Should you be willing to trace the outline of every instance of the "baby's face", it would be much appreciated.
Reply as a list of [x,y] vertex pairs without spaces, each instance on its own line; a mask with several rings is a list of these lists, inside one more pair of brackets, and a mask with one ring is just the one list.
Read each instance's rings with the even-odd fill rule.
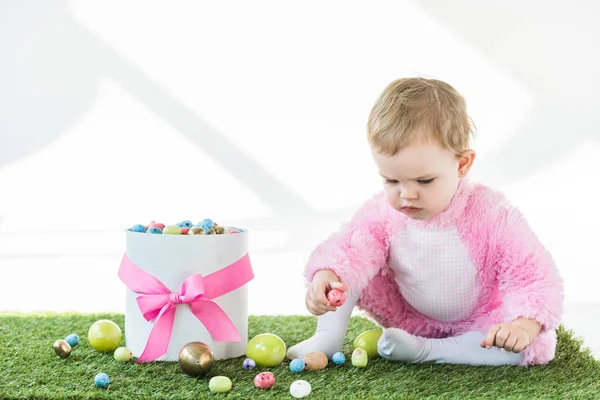
[[462,175],[459,169],[459,158],[452,152],[432,143],[423,142],[409,145],[394,156],[385,155],[372,151],[373,157],[383,181],[389,203],[395,209],[414,219],[425,220],[443,211],[452,199]]

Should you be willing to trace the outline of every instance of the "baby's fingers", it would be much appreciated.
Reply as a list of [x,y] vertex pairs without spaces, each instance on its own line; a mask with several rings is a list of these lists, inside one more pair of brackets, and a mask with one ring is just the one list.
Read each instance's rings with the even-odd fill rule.
[[481,347],[485,347],[489,349],[494,345],[495,340],[497,332],[501,329],[501,325],[500,324],[496,324],[490,328],[486,336],[484,345]]
[[329,285],[331,289],[337,289],[343,291],[341,292],[345,292],[347,291],[347,287],[344,283],[340,282],[336,282],[334,281],[329,283]]

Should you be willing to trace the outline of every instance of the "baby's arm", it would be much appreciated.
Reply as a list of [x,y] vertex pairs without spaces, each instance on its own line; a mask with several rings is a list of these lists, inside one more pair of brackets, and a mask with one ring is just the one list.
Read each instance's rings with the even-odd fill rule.
[[541,326],[541,330],[545,331],[557,328],[561,321],[564,295],[563,282],[552,258],[530,227],[521,212],[514,207],[508,206],[501,210],[498,220],[497,245],[498,276],[500,289],[503,294],[503,307],[509,311],[509,323],[518,320],[523,327],[535,328],[526,319],[537,321]]
[[323,269],[331,269],[348,288],[350,294],[359,294],[385,263],[387,258],[388,238],[386,222],[387,204],[383,191],[364,204],[351,219],[325,241],[317,246],[310,256],[305,269],[305,276],[307,283],[312,282],[313,277],[316,272]]

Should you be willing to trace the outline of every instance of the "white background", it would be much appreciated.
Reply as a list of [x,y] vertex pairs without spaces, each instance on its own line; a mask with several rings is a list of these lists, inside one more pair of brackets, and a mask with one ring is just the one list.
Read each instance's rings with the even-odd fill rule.
[[365,142],[365,123],[374,99],[389,82],[402,76],[423,76],[447,80],[464,95],[478,130],[473,178],[504,191],[520,207],[557,262],[566,283],[566,323],[600,355],[600,290],[598,179],[600,169],[598,24],[600,6],[591,0],[574,2],[456,1],[320,2],[239,1],[103,2],[18,1],[0,3],[0,310],[31,311],[124,311],[124,290],[115,273],[125,245],[123,228],[154,219],[169,223],[209,217],[224,225],[231,224],[251,229],[251,254],[257,278],[249,285],[251,314],[305,314],[301,270],[311,250],[381,186]]

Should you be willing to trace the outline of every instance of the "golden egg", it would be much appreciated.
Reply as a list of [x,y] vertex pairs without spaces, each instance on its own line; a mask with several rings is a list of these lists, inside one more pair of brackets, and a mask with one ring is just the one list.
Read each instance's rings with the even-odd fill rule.
[[303,359],[305,363],[305,369],[311,371],[316,371],[324,369],[328,363],[328,358],[324,353],[320,352],[311,352],[306,355]]
[[218,226],[214,228],[215,233],[218,234],[225,234],[226,232],[225,228],[221,227],[222,226]]
[[181,369],[187,374],[193,377],[197,377],[202,375],[206,375],[212,368],[214,364],[214,355],[209,346],[201,342],[189,342],[179,351],[179,364]]
[[188,234],[189,235],[203,235],[205,234],[205,230],[204,229],[199,227],[197,227],[189,229]]
[[56,354],[61,358],[65,359],[69,357],[71,353],[71,347],[66,341],[62,340],[56,340],[54,343],[53,347]]
[[215,230],[214,228],[210,228],[208,231],[209,236],[210,235],[215,234]]

